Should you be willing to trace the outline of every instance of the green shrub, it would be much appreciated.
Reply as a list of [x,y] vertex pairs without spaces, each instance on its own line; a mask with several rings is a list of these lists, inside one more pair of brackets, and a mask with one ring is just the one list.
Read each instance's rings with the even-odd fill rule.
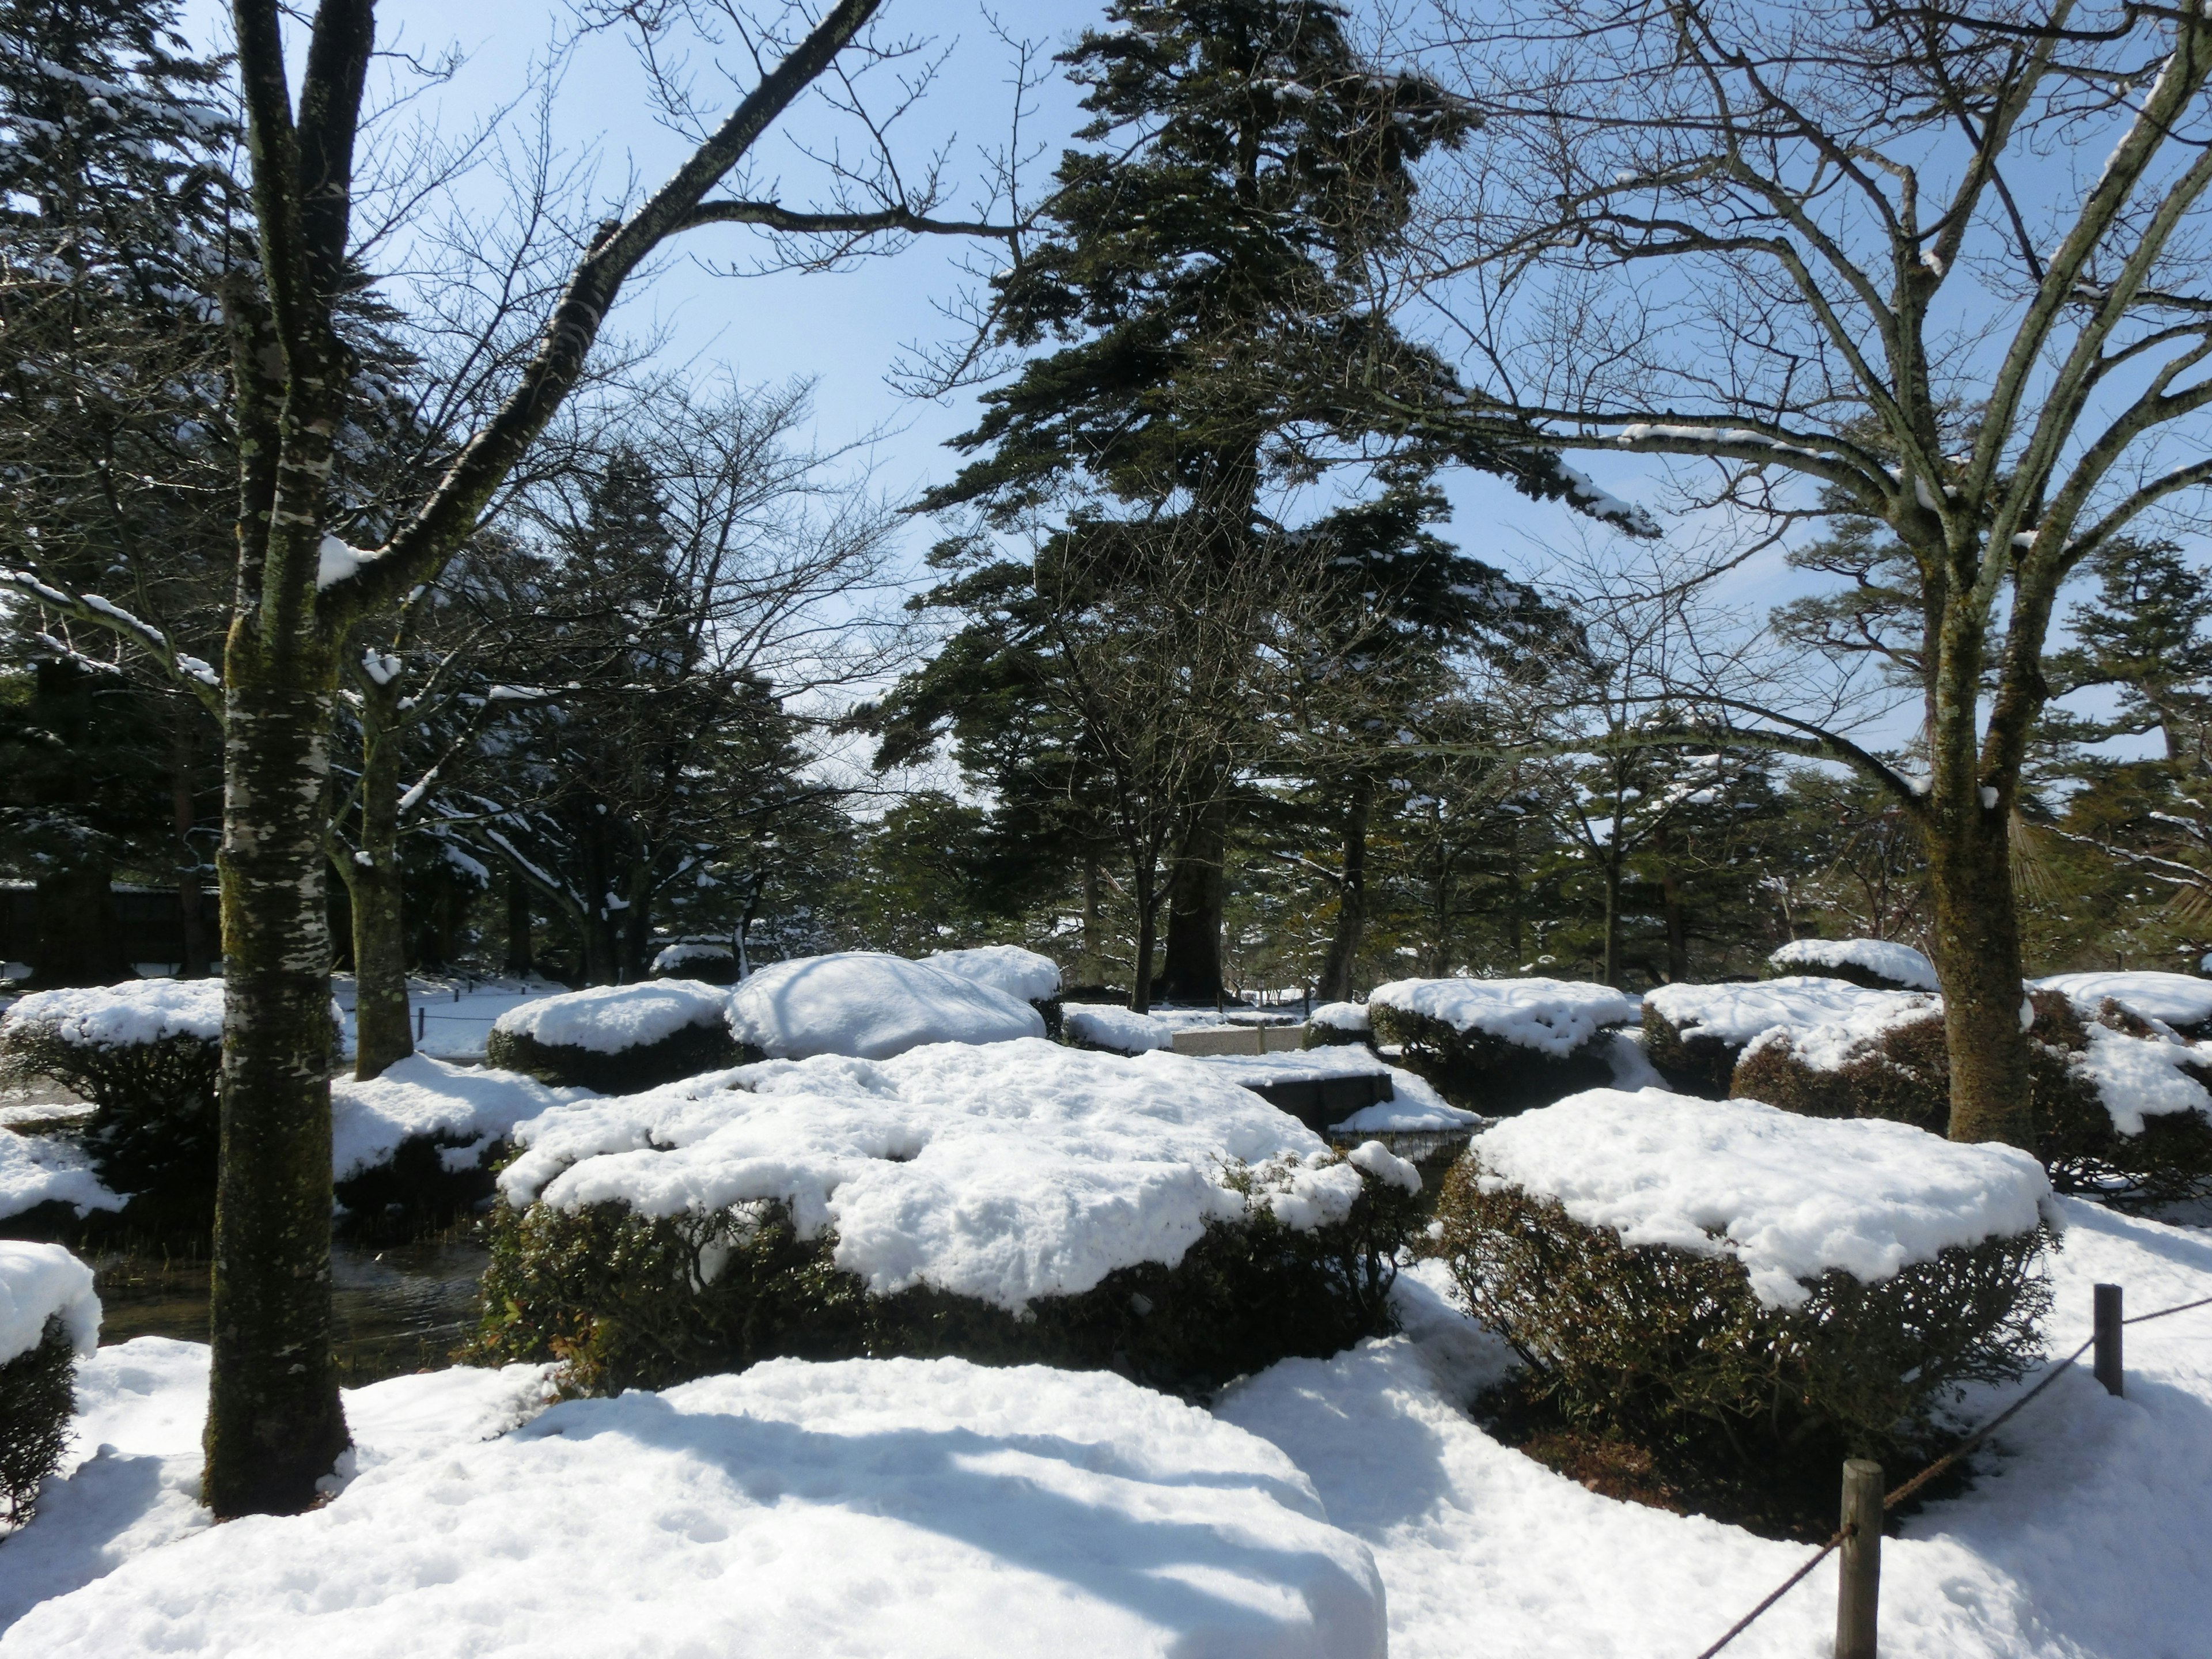
[[1403,1064],[1431,1084],[1451,1104],[1493,1116],[1505,1115],[1552,1103],[1584,1089],[1611,1085],[1612,1067],[1595,1041],[1559,1058],[1478,1031],[1461,1031],[1445,1021],[1389,1005],[1370,1004],[1373,1038],[1377,1044],[1400,1046]]
[[690,1024],[654,1042],[635,1045],[610,1052],[568,1044],[544,1044],[527,1033],[492,1031],[487,1039],[485,1060],[489,1066],[526,1073],[550,1086],[581,1086],[603,1094],[631,1094],[705,1073],[765,1058],[759,1049],[738,1043],[725,1024]]
[[1793,1310],[1760,1304],[1741,1262],[1657,1245],[1623,1246],[1615,1230],[1577,1224],[1558,1204],[1508,1186],[1484,1193],[1477,1155],[1470,1152],[1445,1179],[1436,1251],[1446,1260],[1469,1312],[1507,1340],[1528,1369],[1532,1389],[1571,1422],[1650,1443],[1695,1444],[1747,1464],[1838,1441],[1854,1454],[1878,1455],[1918,1438],[1939,1396],[1966,1382],[2002,1382],[2018,1377],[2037,1357],[2036,1324],[2051,1301],[2039,1260],[2047,1241],[2043,1230],[1952,1249],[1870,1285],[1834,1269],[1810,1284],[1808,1300]]
[[[2090,1046],[2087,1029],[2063,993],[2038,990],[2029,994],[2035,1017],[2029,1030],[2030,1097],[2037,1154],[2059,1191],[2091,1192],[2128,1201],[2161,1202],[2192,1196],[2212,1182],[2212,1121],[2194,1111],[2150,1116],[2141,1135],[2124,1135],[2115,1127],[2094,1083],[2073,1061]],[[1814,1068],[1798,1059],[1788,1034],[1769,1037],[1745,1053],[1735,1070],[1732,1093],[1811,1116],[1887,1118],[1944,1134],[1949,1117],[1948,1057],[1941,1012],[1893,1025],[1832,1070]],[[2132,1037],[2152,1036],[2149,1025],[2108,999],[2096,1022]],[[2212,1068],[2185,1066],[2211,1087]]]
[[0,1496],[11,1523],[28,1520],[41,1482],[57,1468],[69,1437],[74,1404],[75,1353],[61,1314],[47,1319],[39,1344],[0,1366]]
[[1373,1045],[1372,1033],[1310,1023],[1305,1025],[1301,1044],[1302,1048],[1311,1049],[1331,1046]]
[[1674,1089],[1705,1098],[1726,1098],[1730,1092],[1730,1080],[1741,1053],[1741,1045],[1728,1042],[1694,1029],[1685,1034],[1661,1015],[1657,1009],[1647,1002],[1641,1014],[1645,1050],[1652,1064]]
[[[495,1210],[479,1329],[465,1357],[482,1364],[557,1360],[570,1392],[598,1394],[661,1386],[773,1358],[962,1357],[981,1363],[1112,1370],[1147,1385],[1195,1398],[1288,1355],[1326,1356],[1389,1328],[1389,1294],[1399,1253],[1417,1223],[1419,1197],[1363,1174],[1363,1194],[1345,1222],[1301,1232],[1282,1226],[1262,1204],[1251,1205],[1242,1224],[1212,1224],[1175,1267],[1150,1262],[1117,1270],[1087,1292],[1036,1299],[1024,1316],[925,1286],[881,1297],[834,1265],[835,1235],[799,1239],[781,1205],[749,1205],[703,1216],[645,1218],[613,1202],[568,1212],[541,1205]],[[1271,1171],[1240,1177],[1248,1193]]]
[[221,1066],[221,1042],[179,1033],[148,1042],[111,1044],[69,1042],[46,1021],[11,1022],[0,1034],[0,1063],[10,1076],[46,1075],[92,1103],[96,1112],[80,1133],[100,1180],[113,1192],[134,1194],[137,1220],[155,1219],[154,1212],[211,1218],[218,1139],[217,1086]]

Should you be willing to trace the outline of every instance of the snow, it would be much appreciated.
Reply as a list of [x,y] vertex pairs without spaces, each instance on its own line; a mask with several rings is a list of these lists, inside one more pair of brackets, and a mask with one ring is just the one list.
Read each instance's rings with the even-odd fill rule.
[[983,1044],[1044,1035],[1042,1016],[1023,999],[932,965],[875,952],[850,952],[787,961],[760,969],[729,994],[729,1020],[738,1042],[756,1046],[771,1058],[798,1060],[829,1054],[880,1060],[922,1045],[947,1042]]
[[2181,1068],[2188,1063],[2212,1070],[2212,1043],[2191,1045],[2160,1034],[2143,1039],[2092,1024],[2087,1027],[2089,1047],[2071,1063],[2091,1078],[2118,1133],[2129,1137],[2143,1133],[2148,1116],[2195,1111],[2212,1116],[2212,1097],[2202,1083]]
[[72,1205],[80,1217],[93,1210],[121,1210],[125,1200],[106,1188],[94,1174],[88,1154],[74,1140],[53,1135],[26,1135],[0,1126],[0,1220],[57,1200]]
[[[518,1389],[506,1374],[407,1377],[348,1396],[365,1467],[326,1507],[304,1516],[199,1526],[33,1609],[7,1634],[11,1656],[319,1656],[321,1659],[477,1659],[481,1656],[1178,1656],[1180,1659],[1382,1659],[1387,1644],[1384,1593],[1369,1549],[1333,1526],[1291,1456],[1258,1437],[1111,1375],[935,1361],[770,1362],[664,1391],[559,1404],[496,1438],[483,1439],[477,1395]],[[395,1436],[377,1408],[406,1383],[421,1426]]]
[[221,1038],[223,1006],[223,982],[218,979],[185,980],[155,979],[133,981],[106,987],[58,989],[31,994],[15,1001],[0,1018],[0,1027],[15,1027],[35,1022],[50,1024],[59,1040],[78,1046],[118,1046],[149,1043],[173,1036],[185,1035],[212,1042]]
[[1476,1031],[1555,1057],[1564,1057],[1589,1041],[1600,1029],[1632,1021],[1638,1016],[1635,1000],[1608,986],[1546,978],[1487,980],[1458,979],[1400,981],[1377,987],[1370,993],[1368,1007],[1386,1005],[1443,1021],[1461,1032]]
[[60,1245],[0,1239],[0,1366],[17,1358],[38,1346],[48,1320],[59,1314],[72,1346],[80,1355],[90,1355],[96,1346],[101,1313],[92,1269]]
[[1744,1263],[1754,1294],[1768,1307],[1797,1307],[1807,1298],[1805,1283],[1835,1267],[1871,1284],[1953,1246],[2029,1231],[2051,1210],[2051,1193],[2041,1164],[2028,1152],[1996,1144],[1954,1144],[1904,1123],[1802,1117],[1753,1100],[1706,1101],[1658,1091],[1589,1091],[1489,1127],[1473,1140],[1486,1191],[1510,1186],[1559,1202],[1574,1221],[1617,1230],[1625,1245],[1662,1244],[1700,1255],[1732,1257]]
[[1341,1031],[1365,1032],[1370,1030],[1370,1011],[1367,1005],[1352,1002],[1330,1002],[1315,1008],[1309,1018],[1309,1024]]
[[1235,1054],[1194,1056],[1212,1071],[1234,1078],[1242,1086],[1317,1081],[1333,1078],[1394,1075],[1391,1068],[1363,1045],[1328,1045],[1314,1049],[1300,1049],[1261,1054]]
[[1228,1184],[1231,1168],[1306,1158],[1324,1150],[1313,1132],[1200,1060],[1156,1051],[1131,1060],[1030,1039],[988,1045],[933,1044],[880,1062],[835,1055],[760,1063],[635,1096],[566,1104],[516,1127],[514,1139],[526,1150],[501,1174],[501,1189],[517,1208],[536,1199],[564,1210],[617,1200],[648,1216],[703,1213],[750,1201],[784,1200],[802,1237],[836,1228],[835,1262],[884,1295],[923,1283],[1019,1312],[1035,1297],[1086,1291],[1115,1269],[1148,1261],[1175,1265],[1210,1221],[1242,1217],[1246,1200]]
[[1836,1072],[1866,1053],[1867,1048],[1901,1025],[1942,1016],[1942,1000],[1922,994],[1882,993],[1889,1000],[1856,1004],[1838,1017],[1802,1026],[1769,1028],[1745,1046],[1746,1057],[1786,1036],[1795,1060],[1815,1071]]
[[356,574],[363,564],[374,557],[372,554],[349,545],[336,536],[325,532],[319,546],[317,586],[319,590],[325,590]]
[[1068,1039],[1127,1055],[1170,1047],[1172,1038],[1170,1028],[1162,1021],[1127,1009],[1101,1005],[1066,1005],[1063,1010],[1063,1030]]
[[2212,980],[2155,969],[2060,974],[2033,981],[2032,988],[2061,992],[2083,1013],[2093,1017],[2106,999],[2116,1000],[2134,1012],[2175,1026],[2191,1026],[2212,1022]]
[[1685,1036],[1694,1034],[1731,1045],[1743,1045],[1777,1026],[1799,1030],[1817,1025],[1889,1019],[1903,1010],[1929,1006],[1926,998],[1913,994],[1866,988],[1832,978],[1801,976],[1740,984],[1705,985],[1681,983],[1662,985],[1644,993],[1643,1001]]
[[931,953],[924,961],[939,970],[994,988],[1023,1001],[1045,1001],[1059,995],[1062,977],[1057,963],[1041,953],[1014,945],[994,945]]
[[1787,943],[1767,958],[1773,967],[1812,971],[1851,966],[1878,975],[1905,988],[1933,992],[1941,988],[1931,960],[1917,950],[1890,940],[1803,939]]
[[656,954],[651,964],[651,972],[657,974],[670,973],[690,962],[709,960],[726,963],[733,959],[731,948],[721,945],[702,943],[678,943],[665,947]]
[[1363,1108],[1332,1127],[1332,1133],[1437,1133],[1469,1128],[1484,1121],[1479,1115],[1449,1104],[1430,1083],[1412,1072],[1394,1066],[1389,1067],[1394,1085],[1394,1098]]
[[[514,1008],[563,991],[559,984],[541,980],[506,979],[455,982],[428,977],[410,978],[410,1015],[418,1033],[417,1051],[444,1059],[480,1059],[490,1030],[499,1016]],[[333,991],[341,1008],[349,1052],[354,1042],[353,1011],[358,987],[352,975],[333,975]]]
[[468,1144],[447,1149],[447,1167],[470,1167],[493,1141],[506,1138],[516,1123],[567,1101],[592,1097],[588,1090],[549,1088],[527,1076],[503,1070],[457,1066],[420,1054],[396,1061],[373,1080],[335,1078],[331,1084],[333,1175],[341,1182],[389,1158],[403,1141],[416,1136],[456,1136]]
[[691,980],[665,979],[625,985],[594,987],[523,1003],[499,1015],[491,1028],[501,1034],[526,1036],[547,1047],[572,1047],[599,1054],[614,1054],[663,1041],[687,1027],[720,1023],[730,996],[728,989]]

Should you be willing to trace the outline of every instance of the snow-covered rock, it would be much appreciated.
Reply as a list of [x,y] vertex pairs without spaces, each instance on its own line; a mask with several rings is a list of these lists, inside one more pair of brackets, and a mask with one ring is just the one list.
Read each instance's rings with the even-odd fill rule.
[[1543,978],[1485,980],[1455,979],[1399,981],[1376,987],[1369,997],[1369,1012],[1389,1007],[1441,1022],[1461,1034],[1478,1033],[1554,1058],[1564,1058],[1589,1042],[1601,1030],[1633,1020],[1638,1012],[1634,1000],[1607,985]]
[[659,1042],[689,1027],[716,1024],[722,1021],[730,994],[727,989],[692,980],[666,979],[623,985],[595,987],[529,1001],[501,1013],[491,1026],[494,1035],[526,1037],[545,1048],[577,1048],[593,1054],[611,1054]]
[[801,1060],[817,1055],[838,1055],[881,1060],[927,1043],[985,1044],[1044,1035],[1043,1017],[1024,999],[927,963],[875,952],[850,952],[787,961],[760,969],[738,987],[729,1001],[729,1024],[737,1039],[775,1059]]
[[1229,1182],[1233,1168],[1323,1158],[1320,1138],[1203,1061],[1160,1052],[1127,1059],[1030,1039],[981,1045],[933,1043],[879,1062],[830,1055],[754,1065],[633,1097],[575,1102],[516,1126],[513,1138],[526,1149],[499,1177],[508,1202],[574,1208],[615,1200],[648,1217],[708,1212],[752,1200],[783,1200],[804,1237],[836,1228],[835,1262],[884,1296],[922,1283],[1018,1312],[1036,1297],[1082,1292],[1123,1266],[1178,1262],[1210,1221],[1243,1216],[1246,1200]]
[[1108,1052],[1128,1055],[1170,1048],[1172,1039],[1172,1030],[1164,1022],[1131,1010],[1109,1006],[1084,1004],[1066,1006],[1063,1010],[1063,1033],[1071,1042]]
[[108,1189],[98,1178],[88,1153],[76,1140],[60,1136],[24,1134],[0,1127],[0,1220],[51,1201],[70,1203],[81,1218],[93,1210],[116,1211],[122,1208],[126,1200]]
[[342,1076],[331,1083],[333,1175],[342,1182],[388,1159],[404,1141],[415,1137],[435,1137],[451,1142],[446,1154],[448,1167],[471,1167],[490,1143],[506,1137],[516,1123],[567,1101],[589,1097],[587,1090],[549,1088],[525,1074],[492,1068],[461,1066],[417,1054],[394,1063],[377,1078],[365,1082]]
[[993,945],[933,952],[923,960],[930,966],[1028,1002],[1045,1002],[1057,996],[1062,986],[1059,965],[1043,954],[1015,945]]
[[1769,956],[1769,963],[1786,973],[1831,975],[1838,969],[1853,969],[1888,982],[1896,988],[1934,992],[1941,988],[1933,963],[1923,952],[1900,943],[1859,939],[1803,939],[1787,943]]
[[1920,994],[1863,988],[1826,976],[1796,976],[1757,982],[1714,985],[1677,983],[1659,986],[1644,994],[1643,1004],[1686,1038],[1695,1036],[1739,1048],[1776,1027],[1802,1030],[1820,1025],[1851,1030],[1869,1022],[1888,1022],[1927,1009],[1930,1000]]
[[2212,1026],[2212,980],[2154,969],[2061,974],[2033,981],[2033,988],[2063,993],[2082,1015],[2093,1018],[2106,998],[2117,1001],[2128,1009],[2179,1029]]
[[54,1244],[0,1239],[0,1365],[17,1358],[39,1346],[48,1320],[58,1315],[77,1354],[89,1355],[96,1346],[101,1313],[92,1269],[63,1247]]
[[63,988],[31,994],[15,1001],[0,1018],[0,1039],[9,1029],[40,1024],[64,1042],[83,1046],[114,1047],[144,1044],[181,1035],[214,1042],[221,1039],[223,1008],[223,982],[217,979],[188,980],[147,979],[105,987]]
[[1899,1122],[1801,1117],[1753,1100],[1705,1101],[1649,1089],[1637,1093],[1607,1089],[1589,1091],[1488,1128],[1472,1142],[1487,1191],[1507,1186],[1558,1202],[1577,1223],[1616,1229],[1626,1245],[1657,1244],[1742,1261],[1759,1300],[1769,1306],[1796,1307],[1807,1298],[1803,1283],[1833,1267],[1870,1284],[1952,1247],[2028,1232],[2056,1213],[2048,1178],[2032,1154],[1997,1144],[1955,1144]]
[[471,1443],[457,1412],[439,1447],[367,1467],[320,1510],[199,1528],[33,1611],[8,1633],[10,1656],[319,1656],[320,1659],[484,1659],[558,1650],[576,1659],[672,1656],[1101,1656],[1103,1659],[1383,1659],[1387,1641],[1383,1590],[1369,1549],[1334,1528],[1291,1458],[1261,1438],[1109,1374],[978,1366],[943,1359],[769,1364],[669,1389],[558,1405],[499,1437]]

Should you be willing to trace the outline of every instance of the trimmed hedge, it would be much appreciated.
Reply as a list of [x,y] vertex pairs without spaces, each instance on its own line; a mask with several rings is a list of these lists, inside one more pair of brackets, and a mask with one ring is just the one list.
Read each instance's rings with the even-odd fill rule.
[[1641,1015],[1646,1054],[1655,1067],[1674,1089],[1705,1098],[1727,1098],[1743,1047],[1706,1034],[1696,1028],[1683,1033],[1647,1002]]
[[486,1041],[485,1061],[488,1066],[526,1073],[550,1086],[582,1086],[603,1094],[630,1094],[705,1073],[764,1059],[762,1050],[737,1042],[724,1023],[687,1025],[656,1042],[607,1052],[568,1044],[544,1044],[527,1034],[492,1030]]
[[1505,1338],[1527,1365],[1534,1391],[1577,1425],[1674,1443],[1686,1440],[1747,1465],[1838,1439],[1855,1454],[1881,1455],[1921,1436],[1936,1400],[1963,1383],[2010,1382],[2037,1358],[2036,1326],[2051,1301],[2039,1260],[2047,1241],[2044,1230],[1952,1249],[1870,1285],[1838,1269],[1822,1274],[1797,1309],[1760,1304],[1741,1262],[1657,1245],[1623,1246],[1616,1230],[1576,1223],[1559,1205],[1509,1186],[1485,1194],[1478,1156],[1470,1153],[1446,1177],[1437,1243],[1472,1315]]
[[75,1352],[61,1314],[48,1317],[38,1346],[0,1365],[0,1501],[4,1501],[9,1522],[19,1524],[29,1519],[41,1482],[56,1469],[68,1442],[74,1403]]
[[[925,1286],[880,1297],[833,1264],[834,1234],[799,1240],[781,1204],[752,1204],[703,1216],[645,1218],[613,1202],[568,1212],[540,1205],[494,1211],[479,1329],[464,1358],[485,1364],[556,1360],[571,1394],[611,1394],[630,1387],[657,1388],[775,1358],[961,1357],[980,1363],[1111,1370],[1147,1385],[1194,1399],[1289,1355],[1324,1357],[1391,1328],[1389,1294],[1399,1253],[1419,1222],[1419,1197],[1363,1174],[1363,1194],[1344,1223],[1300,1232],[1281,1225],[1264,1206],[1252,1206],[1242,1224],[1212,1224],[1175,1267],[1151,1262],[1116,1270],[1087,1292],[1036,1299],[1024,1316]],[[1265,1170],[1240,1177],[1245,1191],[1269,1176]]]
[[[2119,1133],[2093,1083],[2071,1061],[2089,1046],[2087,1030],[2063,993],[2039,990],[2028,994],[2035,1016],[2029,1030],[2030,1097],[2036,1152],[2059,1191],[2096,1193],[2131,1201],[2160,1202],[2192,1196],[2212,1182],[2212,1121],[2196,1111],[2152,1115],[2139,1136]],[[1810,1116],[1887,1118],[1944,1134],[1949,1117],[1948,1057],[1941,1012],[1893,1026],[1835,1070],[1814,1069],[1797,1059],[1787,1034],[1767,1039],[1743,1055],[1735,1070],[1731,1092]],[[2149,1025],[2108,999],[2097,1022],[2130,1036],[2149,1036]],[[2212,1088],[2212,1068],[2186,1067]]]
[[[1451,1104],[1493,1116],[1507,1115],[1554,1102],[1584,1089],[1611,1085],[1613,1069],[1594,1041],[1562,1057],[1553,1057],[1480,1031],[1462,1031],[1444,1021],[1384,1004],[1370,1004],[1373,1040],[1376,1044],[1400,1046],[1402,1064],[1432,1085]],[[1610,1031],[1598,1034],[1609,1042]]]

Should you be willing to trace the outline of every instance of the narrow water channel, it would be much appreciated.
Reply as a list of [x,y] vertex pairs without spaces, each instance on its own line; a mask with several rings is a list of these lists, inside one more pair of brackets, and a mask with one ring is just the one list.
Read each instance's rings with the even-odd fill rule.
[[[478,1281],[489,1260],[487,1249],[464,1236],[375,1249],[341,1243],[333,1247],[334,1346],[343,1383],[353,1386],[451,1363],[450,1353],[474,1322]],[[204,1257],[106,1252],[93,1257],[103,1311],[100,1340],[105,1345],[149,1334],[204,1342],[209,1339],[209,1265]]]

